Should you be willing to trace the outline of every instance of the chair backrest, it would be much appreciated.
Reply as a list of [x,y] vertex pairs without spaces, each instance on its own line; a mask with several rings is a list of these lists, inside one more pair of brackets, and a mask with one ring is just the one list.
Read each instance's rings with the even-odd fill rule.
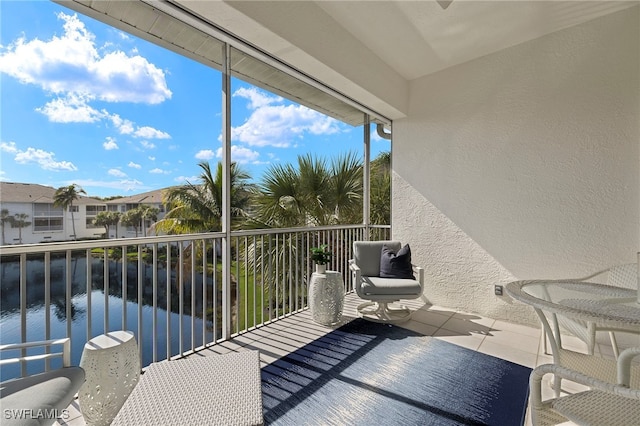
[[638,263],[631,263],[629,264],[624,264],[611,267],[608,272],[607,280],[607,284],[612,286],[633,289],[637,288],[638,283],[637,279],[638,267]]
[[353,244],[353,252],[355,264],[361,269],[361,275],[372,277],[379,276],[380,268],[380,263],[382,251],[382,247],[385,245],[392,250],[398,252],[401,247],[401,243],[398,241],[355,241]]

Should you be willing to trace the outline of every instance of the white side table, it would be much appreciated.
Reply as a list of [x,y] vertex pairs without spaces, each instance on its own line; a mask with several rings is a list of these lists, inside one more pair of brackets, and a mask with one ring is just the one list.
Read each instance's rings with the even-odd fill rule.
[[138,348],[133,332],[128,331],[114,331],[95,337],[85,344],[79,367],[85,370],[86,380],[78,392],[80,409],[87,425],[109,425],[113,420],[138,382],[141,369]]
[[335,271],[327,271],[323,274],[313,272],[311,279],[309,289],[309,307],[311,311],[313,320],[319,324],[328,325],[332,325],[341,321],[344,302],[344,284],[341,273]]

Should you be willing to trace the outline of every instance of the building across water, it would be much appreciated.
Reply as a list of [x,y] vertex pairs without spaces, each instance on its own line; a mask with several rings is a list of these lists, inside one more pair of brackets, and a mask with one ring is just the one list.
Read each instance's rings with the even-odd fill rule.
[[[108,230],[103,226],[94,225],[94,220],[99,212],[110,211],[122,213],[141,206],[150,206],[158,209],[159,213],[158,220],[164,216],[165,208],[162,202],[162,189],[106,201],[81,195],[66,209],[54,203],[55,188],[37,184],[5,182],[0,182],[0,208],[2,212],[2,236],[1,245],[22,244],[104,238]],[[136,231],[135,227],[120,224],[109,226],[107,238],[134,237],[152,224],[146,219]]]

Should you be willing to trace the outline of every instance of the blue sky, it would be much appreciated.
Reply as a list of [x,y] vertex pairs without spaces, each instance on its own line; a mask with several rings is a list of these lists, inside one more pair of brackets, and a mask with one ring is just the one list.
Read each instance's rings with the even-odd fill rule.
[[[199,162],[207,161],[214,165],[221,157],[221,77],[219,72],[51,2],[0,0],[1,31],[0,48],[0,181],[35,183],[56,187],[77,183],[91,196],[130,195],[197,180]],[[232,160],[237,162],[257,180],[270,165],[280,162],[295,162],[297,155],[310,152],[328,158],[349,151],[362,152],[363,131],[235,79],[232,84]],[[391,146],[372,132],[372,157]]]

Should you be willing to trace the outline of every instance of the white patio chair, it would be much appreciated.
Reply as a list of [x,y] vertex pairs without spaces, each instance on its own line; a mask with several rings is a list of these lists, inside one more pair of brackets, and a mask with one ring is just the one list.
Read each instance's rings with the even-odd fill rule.
[[[595,324],[560,315],[557,315],[557,319],[558,325],[587,344],[587,350],[589,354],[593,354],[597,343],[596,335],[596,331],[608,331],[615,357],[617,358],[619,354],[619,348],[615,333],[617,330],[610,330],[599,328],[597,330]],[[576,279],[575,281],[586,281],[601,282],[607,285],[624,288],[633,289],[637,288],[637,275],[638,267],[637,263],[632,263],[618,265],[599,271],[588,276]]]
[[[0,351],[14,351],[37,347],[52,347],[58,345],[62,345],[60,352],[52,352],[35,355],[19,356],[0,360],[0,365],[39,360],[44,360],[58,357],[62,357],[62,368],[53,369],[45,372],[0,382],[0,404],[3,410],[3,418],[2,425],[50,425],[56,421],[55,417],[61,415],[74,398],[78,390],[85,381],[84,369],[76,366],[71,366],[70,355],[70,338],[59,339],[13,344],[0,345]],[[20,415],[34,417],[20,419]]]
[[[401,299],[417,299],[423,294],[424,284],[424,270],[410,263],[410,250],[407,246],[403,247],[399,241],[354,241],[353,246],[354,258],[349,261],[349,265],[354,281],[354,285],[357,295],[361,298],[370,301],[361,304],[356,308],[359,316],[370,321],[396,323],[406,321],[411,318],[411,310],[406,306],[389,306],[392,302],[397,302]],[[389,261],[381,262],[385,246],[389,252]],[[401,250],[409,252],[401,255]],[[397,259],[393,255],[398,255]]]
[[[640,420],[640,389],[631,385],[631,377],[632,359],[640,354],[640,346],[624,350],[620,355],[617,362],[618,369],[616,381],[611,382],[555,364],[547,364],[536,367],[530,377],[530,396],[532,420],[534,426],[543,426],[554,425],[570,421],[579,425],[593,425],[626,426],[638,424]],[[549,374],[589,387],[584,391],[558,396],[543,401],[542,394],[542,379],[545,374]]]

